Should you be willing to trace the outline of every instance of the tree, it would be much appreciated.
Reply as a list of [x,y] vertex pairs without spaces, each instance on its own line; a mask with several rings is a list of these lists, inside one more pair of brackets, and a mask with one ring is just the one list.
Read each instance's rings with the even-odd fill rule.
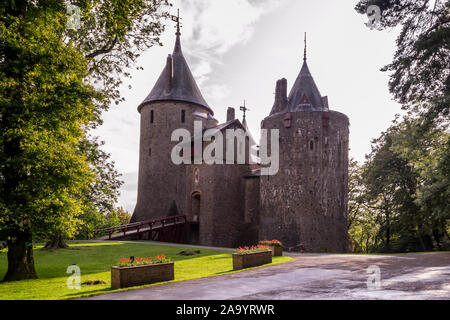
[[[431,234],[437,248],[443,248],[445,239],[448,239],[448,230],[450,223],[450,207],[449,203],[450,187],[450,167],[449,163],[450,151],[448,139],[450,95],[450,0],[360,0],[354,9],[364,15],[370,5],[376,5],[381,9],[382,15],[380,23],[382,28],[402,27],[397,43],[397,50],[392,63],[381,70],[390,73],[389,88],[394,97],[408,112],[400,124],[396,118],[395,123],[378,142],[389,136],[389,141],[384,139],[385,146],[389,145],[384,154],[399,160],[403,167],[411,169],[416,179],[414,196],[404,193],[402,208],[411,208],[411,216],[421,236],[409,240],[413,242],[419,239],[420,247],[427,248],[431,246]],[[390,175],[394,173],[389,169],[379,178],[385,186],[396,186]],[[403,239],[412,234],[410,230],[402,228]],[[398,206],[401,199],[385,199],[391,202],[396,200]],[[409,225],[407,218],[404,224],[396,225],[404,227]],[[390,224],[386,224],[386,233],[390,230]],[[404,211],[400,217],[408,217]],[[382,158],[381,152],[377,157]]]
[[397,50],[392,63],[381,70],[391,72],[389,87],[396,100],[403,105],[406,110],[423,111],[423,116],[432,122],[448,117],[450,104],[450,0],[360,0],[355,9],[362,14],[366,14],[367,8],[371,5],[376,5],[381,9],[382,15],[380,23],[382,28],[392,28],[401,24],[402,29],[397,41]]
[[58,34],[62,25],[60,19],[55,19],[54,25],[48,21],[59,17],[50,12],[40,13],[30,11],[26,21],[9,16],[6,24],[1,24],[2,44],[1,53],[3,62],[0,66],[0,110],[1,116],[0,137],[1,141],[0,150],[1,176],[0,197],[2,205],[2,231],[7,235],[8,253],[8,270],[4,281],[37,278],[34,266],[32,247],[32,233],[40,234],[64,232],[68,236],[75,234],[79,213],[84,210],[81,195],[94,179],[85,156],[77,150],[78,142],[83,135],[86,126],[96,118],[94,100],[99,94],[90,86],[82,82],[86,75],[86,62],[83,56],[71,46],[64,45]]
[[89,155],[82,147],[90,129],[101,124],[100,114],[108,108],[111,100],[117,103],[121,100],[118,90],[122,77],[130,76],[125,70],[134,64],[139,51],[159,42],[158,36],[164,28],[159,19],[168,14],[160,11],[167,1],[84,0],[71,1],[81,9],[82,24],[80,30],[67,30],[66,23],[68,18],[67,7],[69,1],[57,0],[36,1],[17,0],[0,2],[0,210],[1,232],[7,240],[8,250],[8,270],[4,281],[28,279],[37,277],[34,266],[32,242],[33,235],[44,236],[51,234],[66,237],[74,236],[81,224],[80,215],[90,210],[93,202],[85,201],[97,182],[95,168],[91,167]]
[[363,177],[364,167],[359,165],[357,161],[351,158],[349,165],[349,180],[348,223],[349,235],[351,239],[352,252],[363,252],[368,253],[377,246],[376,237],[378,233],[378,229],[376,221],[376,212],[369,205],[371,199],[367,199],[367,192]]
[[354,223],[358,218],[358,215],[364,205],[364,197],[363,199],[364,192],[362,180],[362,169],[359,165],[358,162],[353,159],[351,159],[349,163],[349,181],[348,219],[348,229],[350,229]]
[[[107,109],[111,100],[117,104],[123,100],[118,89],[124,78],[132,77],[128,71],[135,63],[141,52],[155,45],[162,45],[159,38],[165,27],[161,20],[166,18],[170,18],[170,14],[165,9],[172,5],[166,0],[75,0],[73,1],[56,1],[65,3],[70,2],[80,8],[82,18],[80,28],[76,30],[66,30],[64,37],[65,41],[70,41],[85,56],[89,63],[89,79],[109,98],[103,107]],[[137,69],[144,70],[139,65]]]
[[[372,152],[368,157],[364,167],[363,177],[366,190],[366,196],[372,209],[378,218],[377,222],[380,226],[380,235],[383,245],[383,250],[410,251],[441,249],[446,232],[446,222],[449,217],[448,182],[444,176],[449,172],[442,173],[436,169],[441,161],[448,161],[448,149],[442,149],[440,145],[436,148],[437,135],[448,144],[449,134],[436,129],[435,137],[429,137],[428,143],[422,143],[422,155],[430,152],[433,156],[424,157],[415,152],[419,149],[414,144],[414,130],[418,128],[413,123],[403,120],[402,122],[396,123],[385,132],[374,143]],[[435,161],[428,162],[431,158]]]
[[421,120],[416,118],[406,118],[399,126],[402,128],[395,135],[392,150],[408,163],[418,173],[418,185],[415,202],[421,209],[422,213],[428,223],[428,231],[433,237],[436,245],[438,249],[444,249],[444,241],[449,238],[447,229],[450,223],[450,134],[446,130],[439,128],[429,128],[425,133],[422,129]]
[[[104,145],[104,141],[99,141],[98,137],[92,137],[88,136],[83,138],[79,143],[78,148],[81,153],[86,155],[89,166],[95,175],[95,179],[85,191],[83,195],[84,209],[79,215],[80,225],[78,229],[78,233],[84,236],[84,239],[89,238],[95,230],[119,225],[121,211],[115,208],[123,181],[119,180],[121,174],[114,168],[114,161],[110,162],[110,154],[105,152],[100,148]],[[52,234],[44,249],[52,250],[68,247],[65,242],[63,234]]]

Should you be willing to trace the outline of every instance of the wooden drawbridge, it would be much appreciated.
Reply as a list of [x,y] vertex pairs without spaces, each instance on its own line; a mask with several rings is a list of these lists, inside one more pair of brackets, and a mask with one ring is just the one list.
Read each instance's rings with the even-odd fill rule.
[[163,242],[180,243],[184,243],[184,241],[188,225],[186,216],[178,216],[174,217],[170,217],[134,223],[121,226],[98,230],[94,232],[94,237],[98,240],[122,240],[126,239],[143,240],[150,240]]

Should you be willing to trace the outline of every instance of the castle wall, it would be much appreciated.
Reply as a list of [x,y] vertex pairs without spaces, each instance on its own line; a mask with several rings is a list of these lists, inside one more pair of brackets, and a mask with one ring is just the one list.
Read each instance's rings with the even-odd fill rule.
[[245,178],[245,223],[251,223],[259,226],[260,202],[260,176],[249,176]]
[[[187,193],[186,202],[192,204],[194,200],[193,195],[200,194],[201,200],[199,222],[199,245],[205,245],[227,247],[235,247],[240,245],[239,240],[243,231],[242,229],[245,219],[245,191],[244,176],[249,173],[249,169],[247,165],[209,165],[204,164],[187,166],[188,185],[191,191]],[[193,209],[191,205],[187,205],[187,215],[190,220],[193,216]],[[198,182],[194,181],[196,176],[198,177]]]
[[260,230],[260,238],[277,239],[281,240],[285,246],[297,250],[301,242],[307,252],[346,252],[348,240],[347,229],[348,164],[349,136],[349,120],[344,114],[332,111],[328,112],[300,111],[291,114],[292,118],[290,129],[285,127],[285,113],[276,114],[265,119],[263,123],[263,129],[280,129],[280,169],[278,174],[274,176],[262,176],[260,193],[261,201]]
[[259,236],[260,208],[260,176],[247,176],[245,179],[245,219],[244,223],[242,227],[243,228],[240,239],[240,245],[243,246],[245,245],[250,246],[257,244],[260,239]]

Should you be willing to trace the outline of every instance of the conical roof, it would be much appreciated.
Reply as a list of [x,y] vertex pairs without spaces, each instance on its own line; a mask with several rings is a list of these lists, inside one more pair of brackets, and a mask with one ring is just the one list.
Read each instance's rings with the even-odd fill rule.
[[172,55],[168,55],[167,64],[149,95],[147,97],[141,104],[138,109],[139,111],[145,105],[153,102],[168,101],[178,101],[192,103],[203,107],[213,115],[215,114],[204,99],[198,87],[182,52],[181,47],[180,33],[177,33],[175,47]]
[[322,97],[316,84],[315,83],[307,64],[306,60],[305,58],[303,65],[299,74],[292,88],[288,97],[288,110],[291,112],[304,110],[323,111],[327,110]]

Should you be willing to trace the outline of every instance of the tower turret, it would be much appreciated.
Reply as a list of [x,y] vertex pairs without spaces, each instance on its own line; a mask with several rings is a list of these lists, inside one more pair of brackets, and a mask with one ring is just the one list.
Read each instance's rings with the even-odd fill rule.
[[322,97],[308,67],[305,50],[302,68],[287,98],[284,89],[286,79],[278,81],[274,107],[270,114],[263,122],[262,129],[278,129],[280,134],[280,169],[276,176],[261,176],[260,195],[261,200],[259,238],[280,239],[287,247],[298,248],[302,242],[307,252],[346,252],[348,240],[347,229],[348,163],[349,119],[344,114],[328,110],[328,97]]
[[177,129],[186,129],[194,133],[194,121],[202,121],[205,128],[213,117],[214,113],[203,97],[198,87],[182,52],[180,27],[178,18],[175,46],[172,54],[168,56],[165,67],[150,93],[139,106],[138,110],[141,115],[141,129],[137,204],[132,218],[133,222],[165,217],[169,215],[175,206],[180,214],[186,213],[186,201],[185,197],[186,181],[186,165],[174,165],[171,159],[171,151],[178,142],[171,142],[171,135]]

